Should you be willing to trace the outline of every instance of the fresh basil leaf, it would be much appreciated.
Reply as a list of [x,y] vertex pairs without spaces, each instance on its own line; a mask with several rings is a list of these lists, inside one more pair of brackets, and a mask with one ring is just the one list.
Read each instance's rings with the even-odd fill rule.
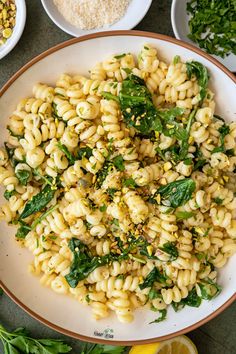
[[32,199],[27,202],[25,206],[23,211],[20,216],[19,219],[23,219],[39,211],[43,210],[46,206],[53,198],[56,190],[51,187],[50,185],[46,185],[38,194],[32,197]]

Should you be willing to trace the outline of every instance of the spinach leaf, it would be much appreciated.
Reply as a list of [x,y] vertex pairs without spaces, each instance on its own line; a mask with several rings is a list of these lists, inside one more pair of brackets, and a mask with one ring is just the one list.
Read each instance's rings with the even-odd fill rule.
[[7,143],[6,142],[4,143],[5,149],[7,153],[8,158],[13,168],[17,167],[15,166],[20,162],[14,158],[14,156],[15,148],[13,148],[9,147]]
[[20,239],[24,239],[28,233],[32,230],[31,226],[30,226],[26,223],[22,221],[20,221],[20,225],[21,225],[17,230],[17,232],[15,236],[16,238]]
[[193,62],[187,62],[186,64],[187,74],[189,79],[191,79],[192,75],[195,75],[198,81],[199,87],[200,85],[200,90],[199,94],[202,102],[206,96],[207,92],[207,88],[209,79],[209,75],[207,70],[205,66],[199,62],[195,61],[191,61]]
[[17,138],[19,140],[25,137],[23,136],[25,135],[21,135],[15,134],[9,126],[7,126],[7,130],[8,130],[10,135]]
[[120,171],[124,171],[125,169],[124,163],[124,159],[123,159],[122,155],[119,155],[115,157],[112,161],[115,167]]
[[21,220],[19,220],[19,222],[21,226],[19,227],[15,236],[17,238],[25,238],[28,233],[32,230],[34,230],[36,226],[40,223],[50,214],[60,206],[56,205],[54,206],[53,206],[40,215],[39,217],[35,219],[31,226],[23,221]]
[[199,307],[201,304],[201,297],[198,296],[195,288],[193,288],[189,293],[187,297],[183,299],[178,303],[172,302],[172,306],[173,308],[176,312],[183,308],[186,304],[186,306],[195,307]]
[[126,123],[130,127],[135,127],[139,132],[143,134],[147,134],[154,130],[159,132],[162,131],[162,126],[159,114],[152,101],[151,93],[150,93],[145,84],[144,80],[132,74],[130,74],[127,79],[122,82],[122,87],[119,96],[120,103],[122,114]]
[[108,100],[113,100],[119,103],[120,101],[118,96],[114,95],[109,92],[104,91],[101,93],[104,98]]
[[34,220],[31,226],[32,231],[35,227],[45,219],[49,215],[54,211],[59,208],[59,205],[55,205],[51,207],[43,213],[37,218]]
[[57,145],[60,150],[64,153],[68,160],[71,165],[73,165],[74,164],[76,160],[74,156],[71,153],[66,146],[66,145],[63,144],[59,141]]
[[148,324],[163,322],[161,321],[164,321],[166,319],[167,315],[167,310],[165,309],[161,310],[158,310],[158,311],[160,315],[158,318]]
[[166,284],[167,276],[166,276],[160,272],[160,271],[156,266],[147,276],[142,284],[139,285],[139,288],[142,290],[149,287],[152,287],[155,282],[160,282],[158,283]]
[[99,207],[99,209],[101,212],[105,212],[107,209],[107,207],[104,203],[103,205]]
[[106,190],[107,194],[111,197],[112,201],[114,197],[116,192],[119,191],[115,188],[109,188]]
[[184,299],[182,299],[183,303],[188,306],[195,307],[199,307],[201,303],[201,298],[198,296],[195,288],[193,288],[189,293],[187,297]]
[[97,189],[101,187],[106,178],[108,174],[112,171],[113,167],[112,163],[109,161],[105,161],[104,165],[103,163],[103,168],[99,170],[96,174],[97,180],[96,178],[95,188]]
[[188,153],[189,143],[189,138],[192,125],[196,114],[196,110],[193,110],[190,114],[188,118],[187,124],[182,124],[184,123],[176,121],[176,117],[183,114],[184,110],[180,108],[176,107],[166,112],[164,111],[161,112],[163,128],[163,134],[167,136],[174,137],[177,139],[178,143],[163,151],[158,146],[156,150],[163,160],[171,160],[177,163],[183,160],[189,161],[186,159]]
[[29,181],[31,176],[31,172],[27,170],[17,170],[16,175],[16,176],[18,179],[21,185],[22,185],[26,186],[28,182]]
[[180,57],[181,56],[177,55],[173,58],[173,64],[175,65],[179,63],[180,61]]
[[49,202],[53,199],[56,189],[52,189],[51,185],[46,185],[37,195],[33,196],[33,198],[27,202],[22,213],[21,214],[19,218],[20,220],[26,218],[31,215],[35,213],[44,209]]
[[124,179],[122,183],[124,185],[122,186],[128,187],[132,189],[135,189],[137,186],[138,188],[138,186],[133,178],[126,178],[128,179]]
[[196,214],[193,212],[181,211],[177,211],[175,214],[175,215],[177,219],[177,221],[179,221],[187,219],[192,217]]
[[51,187],[55,187],[55,184],[54,186],[53,180],[51,176],[45,176],[41,174],[37,168],[36,168],[34,169],[33,170],[33,175],[36,176],[40,177],[41,180],[45,183],[51,186]]
[[230,130],[230,127],[228,125],[224,124],[219,128],[218,132],[219,130],[220,136],[220,146],[217,147],[212,150],[212,154],[218,152],[223,152],[224,154],[225,150],[225,147],[224,142],[225,136],[229,134]]
[[215,198],[213,198],[213,200],[217,205],[221,205],[223,202],[225,200],[218,197]]
[[77,286],[78,282],[86,278],[91,272],[97,268],[109,263],[110,261],[110,256],[108,255],[100,257],[101,256],[92,256],[91,251],[90,253],[89,247],[84,244],[78,239],[73,238],[69,241],[68,245],[74,256],[73,261],[71,265],[69,274],[66,275],[65,278],[68,283],[70,287],[74,288]]
[[91,148],[87,146],[86,147],[80,148],[77,154],[77,159],[80,160],[84,157],[88,159],[92,156],[92,148]]
[[114,58],[118,60],[126,56],[128,54],[124,53],[119,55],[114,56]]
[[179,160],[184,160],[186,157],[188,153],[189,143],[189,138],[191,129],[196,113],[197,110],[194,110],[190,113],[186,128],[186,133],[183,137],[180,143]]
[[196,171],[201,169],[206,163],[207,162],[206,159],[198,159],[194,165],[193,171]]
[[176,116],[180,116],[184,113],[184,109],[177,107],[167,110],[159,111],[162,119],[163,127],[163,133],[164,135],[172,137],[173,136],[180,140],[182,140],[186,135],[186,130],[184,127],[183,123],[181,122],[176,121]]
[[202,299],[209,300],[210,300],[218,296],[222,289],[222,287],[208,278],[209,279],[204,279],[203,281],[198,284],[201,292],[201,295]]
[[155,289],[152,288],[152,290],[151,288],[148,294],[148,298],[151,300],[158,298],[162,298],[162,296],[160,292]]
[[171,242],[168,242],[162,245],[164,246],[160,247],[159,248],[159,249],[166,253],[170,255],[170,261],[173,261],[177,259],[178,257],[178,251],[176,246],[175,243]]
[[176,208],[182,205],[192,198],[192,193],[193,193],[196,187],[196,183],[190,178],[184,178],[184,179],[168,183],[167,185],[162,186],[158,189],[154,195],[155,198],[158,194],[161,196],[161,201],[165,201],[165,204],[174,208]]
[[15,190],[9,191],[10,190],[5,190],[4,194],[4,198],[7,200],[9,200],[11,196],[15,195],[16,193],[16,191]]

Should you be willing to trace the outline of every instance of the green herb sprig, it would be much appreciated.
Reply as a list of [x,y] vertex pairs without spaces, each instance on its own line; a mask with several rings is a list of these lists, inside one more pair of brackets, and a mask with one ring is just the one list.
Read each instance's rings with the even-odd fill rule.
[[7,331],[1,324],[0,327],[0,339],[2,342],[4,350],[4,354],[54,354],[66,353],[70,352],[72,348],[61,340],[53,339],[35,339],[31,337],[26,329],[21,327],[16,329],[12,332]]

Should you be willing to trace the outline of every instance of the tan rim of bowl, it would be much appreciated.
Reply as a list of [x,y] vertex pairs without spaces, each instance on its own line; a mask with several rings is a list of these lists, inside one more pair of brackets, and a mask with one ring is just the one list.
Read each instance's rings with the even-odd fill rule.
[[[18,77],[22,75],[25,71],[40,60],[61,49],[76,43],[85,41],[96,38],[115,36],[135,36],[153,38],[176,44],[192,51],[207,59],[214,64],[226,74],[236,85],[236,77],[224,66],[215,59],[198,48],[177,39],[167,36],[150,32],[130,30],[126,30],[122,31],[110,31],[91,34],[80,37],[71,39],[55,46],[42,53],[27,63],[12,76],[0,90],[0,98],[4,93]],[[146,344],[166,340],[191,331],[206,323],[216,317],[236,300],[236,293],[220,307],[210,315],[192,325],[168,335],[144,340],[124,341],[108,341],[87,336],[81,335],[56,325],[43,318],[29,308],[24,304],[0,281],[0,286],[12,300],[30,315],[40,322],[65,335],[84,341],[104,344],[125,345],[130,346],[140,344]]]

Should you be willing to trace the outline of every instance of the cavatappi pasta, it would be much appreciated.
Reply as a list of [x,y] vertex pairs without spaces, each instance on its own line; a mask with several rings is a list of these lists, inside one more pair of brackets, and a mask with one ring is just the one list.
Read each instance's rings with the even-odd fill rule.
[[58,293],[72,296],[81,303],[90,305],[95,319],[107,317],[113,311],[122,323],[132,322],[135,309],[146,306],[161,313],[156,322],[165,318],[167,306],[171,304],[176,311],[184,306],[199,306],[202,299],[210,300],[220,292],[220,287],[216,282],[217,272],[236,251],[236,199],[235,194],[236,142],[236,122],[226,124],[215,112],[214,94],[208,87],[208,71],[202,64],[195,61],[184,63],[177,55],[169,65],[159,59],[156,48],[145,44],[137,59],[131,54],[114,55],[91,69],[89,76],[61,74],[54,88],[40,82],[33,87],[33,97],[22,99],[9,119],[9,138],[0,152],[0,182],[5,188],[4,196],[7,202],[0,208],[0,218],[17,227],[16,240],[30,250],[34,258],[29,270],[40,277],[40,283],[51,288]]

